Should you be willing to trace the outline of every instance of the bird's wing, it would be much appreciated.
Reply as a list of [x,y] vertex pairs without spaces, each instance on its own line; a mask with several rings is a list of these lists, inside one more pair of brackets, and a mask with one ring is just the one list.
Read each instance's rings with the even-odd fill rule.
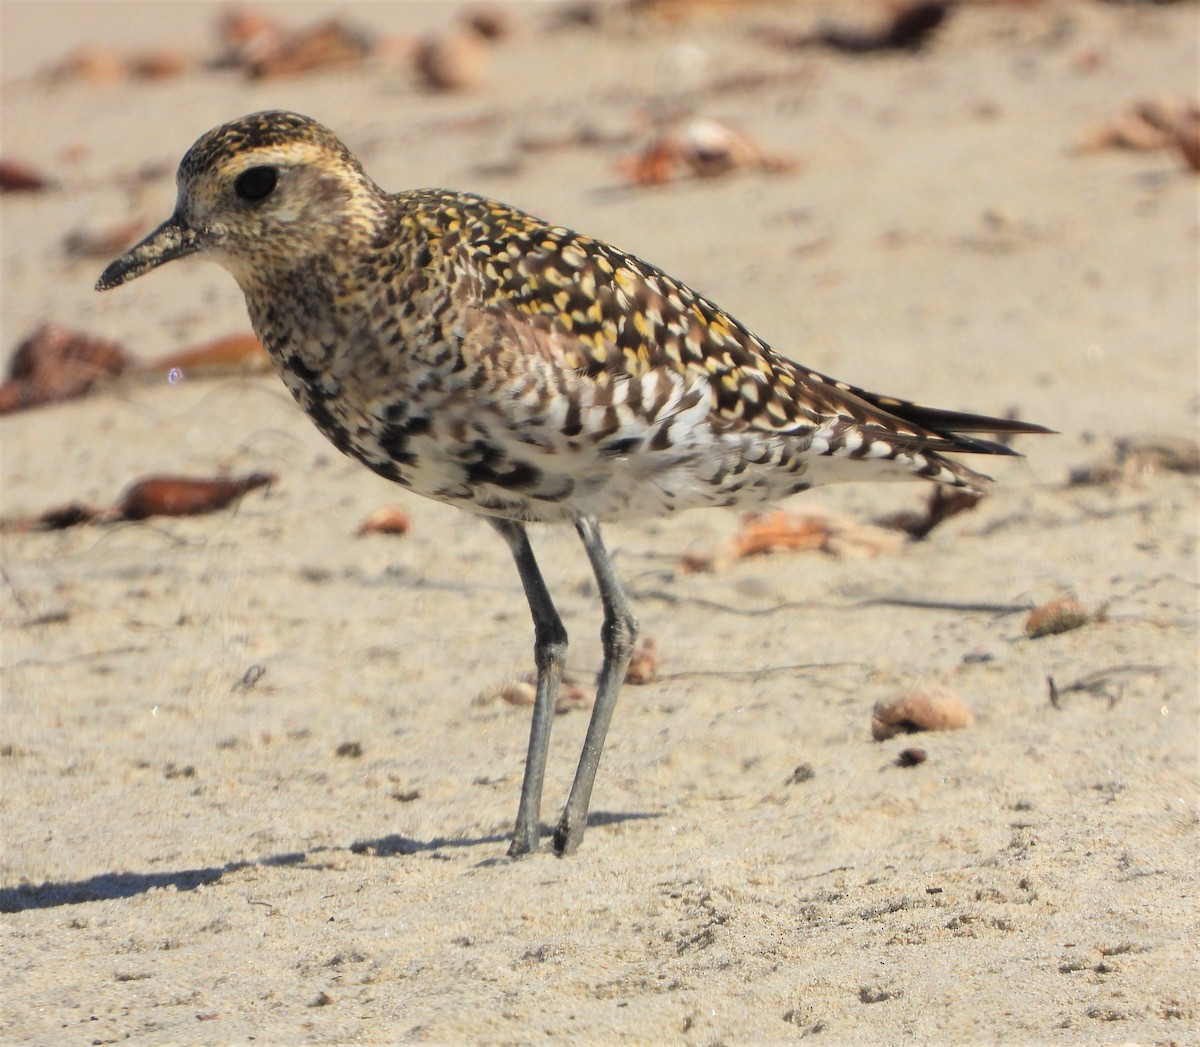
[[1005,444],[959,435],[963,433],[1028,433],[1049,431],[1029,423],[931,408],[869,392],[828,377],[781,356],[716,304],[651,264],[568,229],[548,225],[506,206],[478,198],[462,220],[456,248],[463,277],[474,284],[479,308],[526,319],[540,329],[552,329],[556,337],[534,339],[556,355],[556,365],[601,384],[662,369],[705,384],[711,392],[713,424],[793,435],[820,433],[832,453],[849,444],[866,448],[879,441],[899,450],[1014,454]]

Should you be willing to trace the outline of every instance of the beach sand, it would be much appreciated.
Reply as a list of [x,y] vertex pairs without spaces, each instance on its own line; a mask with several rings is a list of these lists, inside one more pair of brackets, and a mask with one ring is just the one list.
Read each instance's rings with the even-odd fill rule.
[[[118,342],[141,361],[249,327],[238,288],[218,266],[184,261],[103,296],[92,289],[107,257],[68,258],[65,237],[131,222],[146,232],[171,212],[174,164],[200,133],[264,107],[298,109],[333,127],[385,188],[444,185],[487,193],[645,257],[716,300],[786,355],[857,385],[949,408],[1026,417],[1060,432],[1017,442],[1026,458],[975,462],[999,480],[976,510],[874,555],[778,553],[685,572],[680,557],[720,550],[742,526],[735,512],[609,525],[605,536],[661,661],[657,680],[624,689],[608,739],[584,845],[574,857],[505,858],[521,780],[530,710],[495,698],[497,688],[533,668],[530,618],[508,551],[482,520],[405,494],[330,448],[271,375],[142,374],[0,420],[3,516],[10,520],[73,501],[106,506],[141,475],[272,472],[277,482],[212,515],[0,533],[3,641],[0,710],[0,1042],[36,1044],[430,1043],[1180,1043],[1200,1040],[1198,877],[1197,477],[1184,460],[1197,426],[1197,179],[1176,151],[1076,150],[1088,131],[1143,98],[1196,95],[1198,18],[1195,4],[964,4],[922,52],[861,56],[769,46],[755,29],[874,17],[864,4],[697,5],[557,27],[551,5],[506,6],[514,32],[488,46],[476,89],[441,94],[421,87],[403,57],[405,39],[449,25],[454,5],[349,4],[338,16],[393,42],[393,59],[282,80],[197,67],[163,81],[44,75],[81,45],[213,56],[219,5],[6,3],[1,7],[3,155],[49,173],[57,185],[0,201],[4,354],[44,320]],[[795,165],[636,188],[618,167],[672,113],[722,121]],[[572,638],[570,674],[586,692],[599,665],[599,606],[584,554],[570,529],[535,528],[532,540]],[[961,694],[976,718],[970,729],[871,739],[874,703],[939,687]],[[863,523],[925,504],[923,484],[820,488],[785,507]],[[582,742],[590,696],[556,719],[542,817],[554,824]],[[1072,469],[1112,461],[1117,440],[1165,436],[1184,443],[1182,457],[1126,460],[1104,483],[1069,484]],[[1070,595],[1092,615],[1081,629],[1029,639],[1030,609]],[[410,516],[410,534],[355,536],[367,514],[391,504]],[[264,7],[297,26],[338,12],[329,5]]]

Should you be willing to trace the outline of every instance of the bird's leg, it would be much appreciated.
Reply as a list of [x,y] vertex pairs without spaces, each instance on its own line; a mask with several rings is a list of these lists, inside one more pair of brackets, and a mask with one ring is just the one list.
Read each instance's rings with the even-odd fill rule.
[[565,662],[568,637],[539,569],[523,525],[515,521],[492,519],[492,523],[508,543],[517,566],[535,625],[535,659],[537,679],[528,750],[518,813],[512,841],[508,852],[511,857],[520,857],[537,849],[540,835],[540,805],[554,709]]
[[555,851],[561,855],[569,854],[578,848],[585,831],[590,798],[609,723],[633,653],[638,631],[638,625],[602,540],[596,519],[585,515],[575,523],[597,580],[604,611],[602,630],[603,662],[594,706],[574,781],[554,838]]

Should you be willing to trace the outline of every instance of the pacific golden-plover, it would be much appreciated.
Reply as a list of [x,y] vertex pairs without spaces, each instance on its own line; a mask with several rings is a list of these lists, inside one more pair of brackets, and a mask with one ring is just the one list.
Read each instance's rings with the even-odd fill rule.
[[1048,432],[1029,423],[935,409],[863,390],[821,375],[778,354],[721,308],[654,266],[608,245],[477,195],[433,189],[386,194],[333,132],[305,116],[277,111],[252,114],[203,134],[180,161],[176,210],[165,223],[104,270],[96,288],[113,288],[176,258],[203,252],[229,270],[245,295],[253,326],[294,398],[336,447],[410,491],[484,515],[510,546],[534,620],[537,681],[527,759],[511,854],[523,855],[538,846],[540,802],[553,713],[568,637],[541,575],[525,531],[529,522],[572,522],[583,542],[603,601],[603,663],[583,752],[553,843],[559,853],[572,852],[583,838],[592,787],[611,717],[639,628],[601,538],[598,522],[669,513],[699,506],[757,506],[828,482],[919,477],[974,490],[986,479],[943,453],[1012,454],[1006,446],[961,434]]

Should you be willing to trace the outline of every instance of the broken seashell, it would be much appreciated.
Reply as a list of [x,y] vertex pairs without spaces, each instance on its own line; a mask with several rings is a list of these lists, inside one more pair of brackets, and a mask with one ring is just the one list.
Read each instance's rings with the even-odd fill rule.
[[965,702],[958,693],[946,687],[932,687],[927,690],[905,693],[887,702],[877,702],[873,712],[871,729],[873,738],[880,742],[898,734],[927,730],[932,731],[956,730],[970,727],[974,722],[974,717]]
[[1063,633],[1081,627],[1091,621],[1092,617],[1078,601],[1070,597],[1059,597],[1035,608],[1030,614],[1025,625],[1026,635],[1031,639]]
[[440,91],[462,91],[477,87],[482,79],[487,47],[485,38],[471,28],[463,27],[438,35],[428,37],[418,42],[413,58],[416,72],[427,87]]

